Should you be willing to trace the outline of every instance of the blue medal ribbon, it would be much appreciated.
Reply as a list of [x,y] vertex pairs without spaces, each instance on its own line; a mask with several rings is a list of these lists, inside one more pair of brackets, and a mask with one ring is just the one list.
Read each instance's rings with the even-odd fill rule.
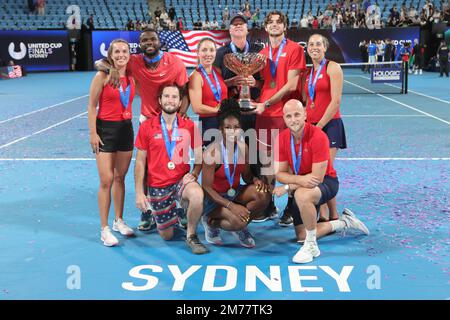
[[216,86],[213,84],[211,80],[204,67],[200,64],[199,63],[199,68],[202,73],[207,81],[211,90],[212,91],[217,102],[221,103],[221,97],[222,91],[221,86],[216,73],[212,67],[212,72],[216,85]]
[[174,119],[172,127],[172,134],[170,139],[166,123],[162,115],[161,113],[160,119],[162,131],[165,143],[166,150],[169,158],[171,161],[176,144],[176,138],[178,135],[178,125],[177,118]]
[[235,150],[233,160],[233,171],[230,175],[230,168],[228,162],[228,154],[223,142],[223,140],[221,144],[222,150],[222,157],[224,168],[225,174],[230,185],[230,188],[232,188],[236,171],[238,156],[238,146],[236,142],[235,146]]
[[[237,53],[237,49],[236,45],[232,42],[230,44],[231,49],[233,53]],[[249,45],[248,41],[246,41],[246,44],[244,50],[243,54],[244,53],[248,53],[249,51]]]
[[276,75],[277,67],[278,66],[279,58],[283,50],[286,43],[286,38],[284,38],[281,43],[279,49],[275,62],[273,60],[272,48],[273,47],[269,46],[269,60],[270,68],[272,79],[275,79]]
[[159,52],[159,54],[155,57],[151,59],[147,57],[143,54],[143,57],[145,61],[149,64],[152,64],[158,62],[162,59],[164,52]]
[[129,82],[128,85],[124,91],[122,84],[119,87],[120,99],[124,110],[126,110],[129,104],[130,95],[131,89],[131,80],[128,78],[127,78]]
[[313,78],[314,68],[315,67],[312,67],[309,79],[308,88],[309,95],[311,102],[314,100],[315,94],[315,89],[318,78],[321,73],[323,67],[326,63],[326,59],[323,59],[320,64],[313,81],[312,76]]
[[291,140],[290,138],[291,146],[291,153],[293,165],[293,168],[296,175],[300,172],[300,168],[302,151],[302,145],[303,133],[301,136],[300,141],[300,145],[298,154],[296,154],[295,149],[294,138],[292,134],[291,135]]

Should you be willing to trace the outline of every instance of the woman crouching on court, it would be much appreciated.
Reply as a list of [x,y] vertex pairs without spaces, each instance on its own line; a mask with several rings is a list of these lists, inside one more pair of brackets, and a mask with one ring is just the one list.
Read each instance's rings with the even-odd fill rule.
[[[205,238],[210,243],[221,246],[220,229],[232,232],[239,240],[241,245],[248,248],[255,247],[255,241],[246,227],[254,216],[258,216],[267,206],[270,200],[269,186],[251,174],[248,147],[242,138],[240,106],[235,99],[224,99],[221,104],[218,114],[220,137],[208,146],[204,152],[202,171],[202,184],[205,194],[202,222],[205,229]],[[241,177],[247,185],[240,185]]]
[[[108,52],[108,60],[120,72],[120,87],[116,89],[108,84],[109,76],[102,72],[97,72],[91,84],[88,109],[88,119],[90,134],[90,144],[95,155],[100,179],[100,185],[98,195],[98,202],[101,224],[101,240],[105,246],[114,246],[118,244],[118,240],[112,233],[108,224],[108,218],[111,202],[111,190],[114,204],[115,218],[112,229],[126,236],[132,236],[135,232],[123,221],[123,214],[125,191],[125,185],[124,181],[132,158],[134,134],[132,124],[132,104],[135,92],[135,84],[133,79],[126,74],[126,67],[130,57],[130,45],[124,40],[118,39],[111,42]],[[97,104],[99,107],[97,114],[96,110]]]
[[[346,149],[346,141],[344,125],[341,118],[340,111],[340,106],[342,94],[343,80],[343,73],[341,67],[336,62],[325,59],[325,54],[329,46],[328,39],[320,34],[314,34],[309,37],[307,45],[307,51],[313,62],[313,67],[309,68],[304,79],[304,90],[307,100],[306,106],[307,118],[307,122],[312,124],[322,129],[328,136],[330,147],[330,162],[333,167],[338,149]],[[325,204],[321,206],[319,221],[338,220],[338,213],[335,197]]]

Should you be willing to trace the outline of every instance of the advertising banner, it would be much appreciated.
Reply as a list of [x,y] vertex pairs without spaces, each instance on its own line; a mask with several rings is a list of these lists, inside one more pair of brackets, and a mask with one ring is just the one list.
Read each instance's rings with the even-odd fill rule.
[[35,30],[33,31],[0,31],[0,57],[6,62],[13,60],[15,64],[23,66],[27,72],[34,71],[50,71],[69,70],[69,48],[67,32],[62,30],[54,31]]

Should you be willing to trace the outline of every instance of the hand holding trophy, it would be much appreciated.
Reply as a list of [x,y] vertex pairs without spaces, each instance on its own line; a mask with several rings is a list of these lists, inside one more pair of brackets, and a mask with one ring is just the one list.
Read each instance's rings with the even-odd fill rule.
[[[224,63],[227,68],[236,74],[244,77],[248,77],[263,69],[266,64],[266,56],[258,53],[229,53],[224,56]],[[241,85],[240,88],[240,95],[238,101],[242,112],[247,112],[252,111],[256,108],[252,104],[250,92],[250,87],[247,85]]]

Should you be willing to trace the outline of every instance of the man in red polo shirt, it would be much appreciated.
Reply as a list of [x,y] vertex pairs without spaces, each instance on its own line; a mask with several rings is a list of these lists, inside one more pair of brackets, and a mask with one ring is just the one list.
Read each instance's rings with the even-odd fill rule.
[[[158,33],[153,29],[147,27],[140,35],[139,44],[142,54],[132,54],[127,66],[127,70],[135,79],[137,91],[141,98],[141,112],[139,122],[142,123],[148,118],[159,114],[161,110],[158,100],[158,93],[163,86],[170,84],[175,84],[181,88],[186,93],[188,78],[187,71],[183,62],[177,57],[169,53],[160,51],[161,44]],[[104,59],[96,62],[96,68],[100,71],[104,71],[110,73],[110,83],[118,87],[120,82],[120,76],[117,70],[111,67],[108,61]],[[141,218],[141,222],[138,229],[142,231],[146,231],[152,229],[151,213],[147,211],[142,213]],[[186,114],[189,104],[188,95],[184,95],[182,101],[179,113],[184,117]]]
[[[275,138],[272,134],[271,130],[281,130],[285,128],[282,109],[284,104],[290,99],[300,97],[298,90],[298,85],[301,73],[306,70],[306,65],[303,47],[285,37],[287,26],[287,18],[282,12],[275,10],[267,14],[264,23],[265,29],[269,36],[269,45],[259,52],[267,57],[267,63],[265,67],[261,72],[263,83],[259,99],[259,103],[256,104],[256,112],[257,114],[255,128],[257,131],[260,149],[259,153],[263,166],[268,164],[268,160],[270,156],[271,141]],[[292,201],[291,199],[280,220],[280,225],[285,226],[292,224],[292,220],[289,214],[289,208]],[[268,183],[274,181],[273,176],[268,176]],[[263,156],[267,152],[267,158]]]
[[[203,191],[197,181],[201,168],[202,148],[201,136],[192,120],[182,118],[177,112],[181,105],[181,93],[179,87],[170,84],[162,89],[159,100],[162,112],[146,121],[140,126],[135,145],[138,150],[136,157],[135,174],[136,206],[142,211],[146,211],[150,207],[160,235],[164,240],[170,240],[174,233],[174,227],[178,222],[176,206],[177,200],[183,207],[187,207],[187,233],[186,242],[194,254],[203,254],[209,251],[199,240],[196,233],[197,227],[203,212]],[[192,172],[190,172],[190,149],[194,150],[195,162]],[[147,166],[147,175],[148,199],[144,192],[144,174]]]
[[306,112],[300,101],[292,99],[287,102],[283,109],[283,117],[287,128],[280,132],[275,141],[274,154],[276,179],[284,185],[275,188],[274,192],[278,197],[293,191],[295,200],[291,209],[293,220],[298,241],[304,241],[303,245],[293,258],[293,263],[305,263],[310,262],[321,254],[316,239],[336,231],[352,228],[361,231],[368,236],[369,230],[350,210],[346,209],[339,220],[317,223],[320,206],[336,196],[339,188],[339,182],[335,171],[330,161],[329,144],[327,136],[321,129],[306,122]]

